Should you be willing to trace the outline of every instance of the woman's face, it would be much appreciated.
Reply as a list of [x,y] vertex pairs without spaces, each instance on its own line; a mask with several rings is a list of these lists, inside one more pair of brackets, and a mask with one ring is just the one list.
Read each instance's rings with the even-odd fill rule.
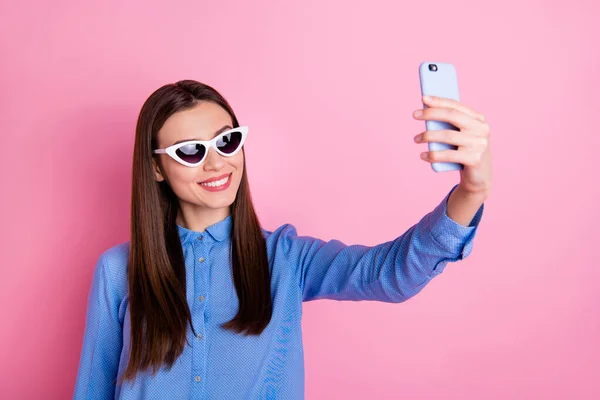
[[[204,212],[213,209],[229,212],[229,207],[234,201],[242,177],[244,156],[243,150],[231,157],[224,157],[211,148],[202,163],[196,167],[190,167],[182,165],[166,154],[154,155],[155,179],[160,182],[166,179],[175,194],[179,199],[181,208]],[[175,113],[165,122],[158,134],[157,140],[159,148],[165,148],[180,141],[189,140],[209,140],[225,130],[233,127],[232,120],[229,114],[220,106],[211,102],[201,102],[193,108]],[[214,183],[210,186],[203,185],[206,181],[227,178],[226,184],[215,187]],[[162,167],[162,173],[156,164],[159,156]]]

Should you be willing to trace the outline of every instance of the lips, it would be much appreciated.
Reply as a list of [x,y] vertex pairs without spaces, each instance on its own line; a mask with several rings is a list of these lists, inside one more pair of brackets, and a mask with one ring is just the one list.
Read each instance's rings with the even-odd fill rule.
[[[232,174],[228,175],[222,175],[222,177],[215,177],[203,182],[209,182],[207,183],[198,183],[198,186],[205,190],[209,192],[221,192],[225,191],[230,187],[232,180]],[[217,186],[214,179],[220,180],[221,182],[225,181],[224,183]]]
[[227,174],[224,174],[220,176],[214,177],[204,181],[198,183],[200,183],[200,184],[204,183],[208,183],[218,181],[227,177],[231,175],[231,173]]

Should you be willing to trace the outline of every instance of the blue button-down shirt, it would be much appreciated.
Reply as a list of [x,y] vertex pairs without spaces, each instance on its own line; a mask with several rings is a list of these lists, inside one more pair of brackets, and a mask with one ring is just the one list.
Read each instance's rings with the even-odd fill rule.
[[153,377],[149,371],[140,373],[133,384],[127,381],[118,387],[115,383],[127,367],[130,342],[130,323],[127,278],[128,243],[120,244],[104,252],[98,260],[89,294],[84,339],[73,399],[304,399],[304,366],[301,325],[302,302],[320,299],[402,302],[417,293],[450,262],[462,259],[471,252],[474,236],[483,212],[483,204],[467,228],[450,219],[446,212],[448,194],[438,206],[397,239],[375,246],[346,245],[337,240],[325,241],[306,236],[299,236],[292,225],[286,224],[273,231],[263,230],[266,239],[271,273],[271,290],[273,301],[272,320],[260,336],[244,336],[223,329],[219,326],[236,316],[238,302],[228,256],[230,245],[231,216],[207,228],[205,232],[197,232],[178,226],[186,266],[187,298],[198,337],[194,337],[188,325],[188,345],[171,369],[164,367]]

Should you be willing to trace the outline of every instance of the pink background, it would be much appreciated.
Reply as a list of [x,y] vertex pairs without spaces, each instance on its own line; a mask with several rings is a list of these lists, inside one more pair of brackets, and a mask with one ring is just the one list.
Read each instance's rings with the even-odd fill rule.
[[123,2],[2,2],[0,6],[0,130],[2,149],[0,318],[0,399],[67,399],[72,395],[81,347],[88,290],[97,256],[109,246],[128,240],[131,161],[136,116],[146,96],[163,84],[190,77],[213,85],[229,99],[242,122],[252,128],[246,150],[253,196],[263,225],[270,230],[286,222],[295,224],[300,233],[350,243],[377,244],[399,235],[437,204],[457,180],[455,173],[436,174],[418,156],[425,146],[412,144],[412,137],[424,128],[410,113],[420,107],[417,67],[422,60],[449,61],[457,66],[463,102],[486,114],[492,128],[496,182],[471,257],[451,266],[419,295],[404,304],[320,301],[305,304],[306,399],[600,399],[600,270],[597,259],[600,234],[600,183],[596,162],[600,145],[598,122],[600,7],[598,1],[523,1],[483,2],[479,0],[408,2],[374,0],[365,2],[305,0],[297,1],[181,2],[177,5]]

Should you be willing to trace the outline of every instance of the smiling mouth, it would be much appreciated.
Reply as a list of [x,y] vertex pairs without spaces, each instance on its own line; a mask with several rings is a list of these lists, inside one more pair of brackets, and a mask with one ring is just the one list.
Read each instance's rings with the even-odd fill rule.
[[219,180],[206,183],[200,183],[201,186],[203,186],[211,188],[215,188],[223,186],[227,184],[231,178],[231,174],[230,174],[225,177]]

